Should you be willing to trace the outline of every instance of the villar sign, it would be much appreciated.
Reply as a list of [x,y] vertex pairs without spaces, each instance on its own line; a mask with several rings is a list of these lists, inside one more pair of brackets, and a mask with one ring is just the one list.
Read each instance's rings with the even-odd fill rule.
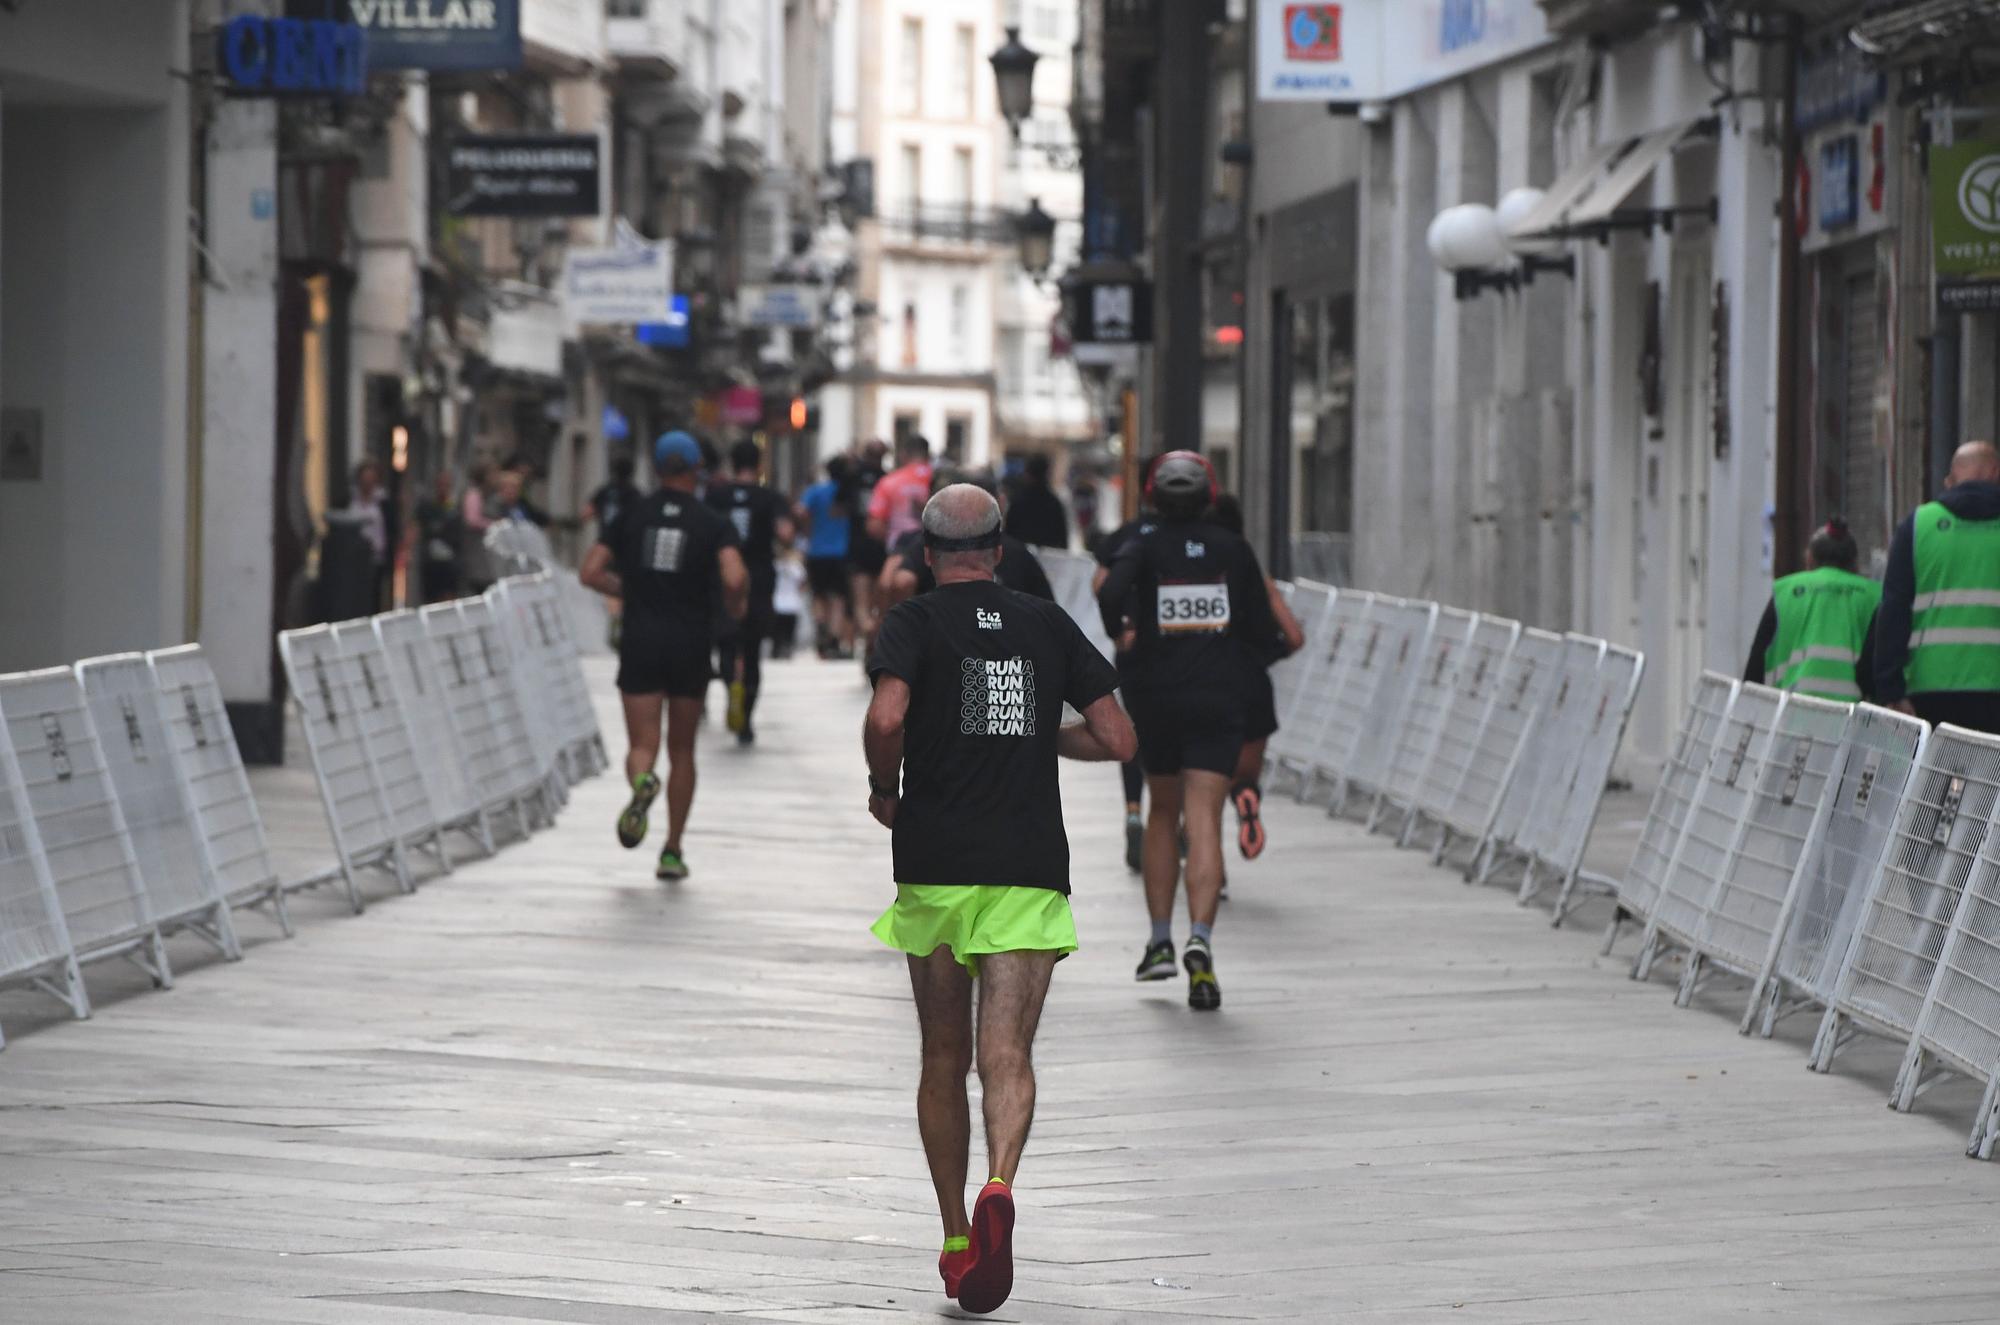
[[457,72],[519,68],[522,59],[518,0],[346,0],[354,21],[369,32],[369,62],[378,69],[419,69]]

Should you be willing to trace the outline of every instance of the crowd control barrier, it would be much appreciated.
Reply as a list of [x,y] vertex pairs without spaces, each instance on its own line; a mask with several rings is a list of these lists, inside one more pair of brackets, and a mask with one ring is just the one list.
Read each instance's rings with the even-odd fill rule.
[[489,854],[496,846],[495,821],[505,819],[524,834],[549,819],[561,789],[608,766],[577,655],[575,629],[556,576],[538,570],[504,580],[482,599],[284,632],[277,642],[337,858],[325,871],[286,881],[274,867],[262,819],[213,674],[199,645],[88,659],[69,667],[0,676],[0,985],[29,987],[59,999],[79,1019],[91,1015],[85,970],[111,957],[133,960],[162,988],[173,984],[168,939],[191,934],[232,961],[242,957],[235,913],[265,907],[287,937],[293,932],[288,895],[334,883],[357,912],[364,905],[360,872],[377,868],[410,890],[425,859],[436,874],[451,871],[444,835],[459,832]]

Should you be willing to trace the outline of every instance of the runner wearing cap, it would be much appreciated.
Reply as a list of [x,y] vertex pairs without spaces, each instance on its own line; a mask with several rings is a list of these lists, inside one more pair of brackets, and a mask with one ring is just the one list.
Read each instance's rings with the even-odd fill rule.
[[[1111,761],[1130,756],[1136,739],[1113,694],[1117,675],[1061,607],[996,584],[1001,516],[994,497],[971,485],[954,485],[930,498],[921,519],[938,588],[899,604],[884,617],[869,667],[875,688],[864,731],[872,816],[892,830],[897,900],[873,927],[883,942],[906,953],[923,1043],[918,1125],[939,1202],[945,1243],[938,1266],[948,1294],[973,1313],[995,1311],[1012,1291],[1013,1185],[1034,1109],[1033,1041],[1055,962],[1078,945],[1069,905],[1069,857],[1058,784],[1057,757]],[[965,1077],[975,1064],[981,1078],[989,1176],[968,1219],[964,1202],[971,1129]],[[1061,726],[1065,701],[1083,714],[1082,724]]]
[[1190,977],[1189,1004],[1198,1010],[1214,1010],[1222,1001],[1211,946],[1222,878],[1221,819],[1247,732],[1244,674],[1256,651],[1278,635],[1262,570],[1247,541],[1201,518],[1219,493],[1213,470],[1199,454],[1177,450],[1154,462],[1146,488],[1159,522],[1131,538],[1120,552],[1098,595],[1105,629],[1129,651],[1123,689],[1137,729],[1150,799],[1143,867],[1152,932],[1136,974],[1140,981],[1171,979],[1175,973],[1170,917],[1181,871],[1175,837],[1185,824],[1187,901],[1192,930],[1182,959]]
[[729,519],[705,507],[695,495],[702,455],[698,442],[684,431],[663,433],[653,448],[660,488],[622,510],[586,556],[578,576],[586,587],[625,600],[618,679],[630,743],[626,764],[633,797],[617,821],[618,841],[630,850],[646,838],[650,805],[662,788],[656,773],[664,708],[670,769],[667,781],[668,835],[655,872],[664,881],[689,876],[681,843],[696,784],[695,739],[711,669],[714,622],[721,613],[740,622],[747,609],[749,579],[736,532]]

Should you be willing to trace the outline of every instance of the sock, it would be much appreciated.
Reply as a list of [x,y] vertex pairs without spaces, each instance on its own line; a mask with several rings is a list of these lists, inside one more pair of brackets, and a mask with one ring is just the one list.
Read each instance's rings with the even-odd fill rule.
[[1005,1180],[997,1177],[990,1177],[988,1185],[998,1184],[1004,1187],[1010,1186]]
[[945,1238],[942,1250],[946,1253],[964,1252],[970,1249],[969,1236],[961,1235]]
[[1152,922],[1150,943],[1154,944],[1170,943],[1172,930],[1170,919]]
[[1198,941],[1205,945],[1210,945],[1212,937],[1212,925],[1196,922],[1191,924],[1190,933],[1190,943]]

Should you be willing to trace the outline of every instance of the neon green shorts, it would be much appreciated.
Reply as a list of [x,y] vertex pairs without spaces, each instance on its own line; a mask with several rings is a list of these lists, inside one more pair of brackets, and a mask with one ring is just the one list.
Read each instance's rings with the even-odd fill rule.
[[1030,887],[981,885],[975,886],[899,884],[897,900],[872,926],[872,933],[888,946],[922,958],[944,945],[976,979],[980,954],[1016,951],[1053,951],[1065,955],[1078,949],[1078,941],[1068,898],[1055,890]]

